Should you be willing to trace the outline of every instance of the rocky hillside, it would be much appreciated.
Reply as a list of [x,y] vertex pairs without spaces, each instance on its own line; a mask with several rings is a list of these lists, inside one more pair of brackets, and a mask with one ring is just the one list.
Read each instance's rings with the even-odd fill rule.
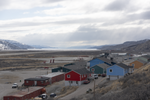
[[146,52],[150,51],[150,40],[148,41],[147,41],[143,43],[135,45],[130,46],[122,49],[122,50],[127,51],[135,51]]
[[129,41],[125,42],[122,44],[115,45],[109,46],[103,46],[100,48],[98,49],[105,50],[122,50],[123,48],[127,48],[131,46],[139,45],[140,44],[145,43],[150,40],[146,39],[146,40],[134,41]]
[[4,40],[0,39],[0,50],[4,50],[17,49],[27,49],[34,48],[28,45],[24,44],[11,40]]
[[77,98],[73,98],[70,100],[150,100],[150,77],[150,64],[148,64],[134,71],[134,73],[123,78],[117,80],[111,81],[109,81],[109,80],[104,83],[101,84],[101,82],[97,87],[96,85],[95,92],[95,99],[93,96],[94,92],[92,90],[92,92],[85,95],[80,96]]

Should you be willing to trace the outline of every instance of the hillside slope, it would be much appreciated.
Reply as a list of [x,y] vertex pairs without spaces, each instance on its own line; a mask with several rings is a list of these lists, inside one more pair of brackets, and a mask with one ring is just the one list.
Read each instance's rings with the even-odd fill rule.
[[109,46],[104,46],[99,49],[104,50],[120,50],[124,48],[128,48],[130,46],[138,45],[144,43],[145,43],[150,40],[146,39],[145,40],[135,41],[128,41],[121,44]]
[[137,51],[146,52],[150,51],[150,40],[148,41],[137,45],[133,45],[122,49],[122,50],[127,51]]
[[[150,77],[150,64],[146,64],[148,65],[142,67],[137,70],[132,74],[120,79],[113,81],[108,81],[102,84],[99,84],[96,88],[95,96],[95,100],[150,100]],[[93,92],[90,94],[83,95],[77,98],[73,98],[72,100],[94,100],[93,93]]]

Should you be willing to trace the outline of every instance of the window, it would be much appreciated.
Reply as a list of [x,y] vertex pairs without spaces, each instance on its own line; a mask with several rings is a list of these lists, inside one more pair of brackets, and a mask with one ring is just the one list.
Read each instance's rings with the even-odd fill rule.
[[43,84],[43,81],[40,82]]
[[25,82],[28,83],[28,81]]
[[76,84],[78,84],[78,81],[76,81]]
[[83,76],[86,77],[86,75]]
[[96,69],[92,68],[92,72],[96,71],[94,70]]
[[134,67],[134,64],[131,65]]
[[113,72],[113,70],[111,69],[108,71]]
[[70,75],[67,75],[67,78],[70,78]]

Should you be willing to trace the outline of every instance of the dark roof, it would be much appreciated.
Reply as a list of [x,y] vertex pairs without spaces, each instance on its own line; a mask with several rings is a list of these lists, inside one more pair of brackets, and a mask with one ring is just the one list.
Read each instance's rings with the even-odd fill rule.
[[88,74],[92,73],[85,68],[83,68],[74,70],[76,72],[82,75],[85,74],[86,74],[90,73]]
[[48,78],[42,77],[44,78],[30,78],[24,80],[26,81],[42,81],[50,79]]
[[[96,66],[98,66],[102,68],[108,68],[110,66],[104,63],[101,64],[95,65]],[[94,67],[95,66],[93,66],[93,67]]]
[[146,64],[147,62],[140,59],[137,59],[137,61],[142,62],[140,63]]
[[87,65],[87,61],[77,61],[79,62],[75,62],[75,65]]
[[132,66],[128,66],[128,68],[135,68]]
[[[122,63],[119,63],[115,65],[121,66],[119,66],[126,69],[126,68],[129,68],[129,66],[126,65]],[[131,66],[130,67],[131,67]]]
[[65,66],[63,67],[71,70],[74,70],[79,69],[87,67],[83,65],[71,65],[69,66]]
[[115,63],[115,62],[103,57],[101,57],[97,58],[107,63],[112,65],[112,61],[113,62]]
[[65,66],[63,67],[71,70],[75,70],[78,69],[85,68],[87,63],[86,61],[80,61],[78,62],[73,63],[76,65],[73,65]]
[[147,59],[150,59],[150,55],[144,55],[146,56],[141,56]]

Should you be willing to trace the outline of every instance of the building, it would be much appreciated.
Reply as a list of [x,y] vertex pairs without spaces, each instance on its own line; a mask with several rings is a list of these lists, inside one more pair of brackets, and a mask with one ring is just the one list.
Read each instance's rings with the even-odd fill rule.
[[5,96],[4,95],[3,100],[27,100],[32,99],[46,92],[45,88],[41,87],[30,87],[26,89],[24,89],[16,93],[10,94],[12,95]]
[[54,68],[53,67],[52,72],[69,72],[69,71],[77,69],[86,67],[87,66],[87,62],[85,61],[80,61],[76,62],[67,64],[62,67]]
[[65,86],[78,86],[82,84],[84,80],[88,79],[91,75],[91,72],[89,71],[85,68],[83,68],[79,69],[73,70],[65,74]]
[[113,80],[118,79],[123,77],[129,73],[129,68],[132,68],[132,66],[128,66],[122,63],[117,63],[119,64],[116,64],[112,66],[108,67],[106,72],[107,74],[107,78],[110,78],[108,79]]
[[146,56],[142,56],[138,58],[138,59],[142,60],[146,62],[150,62],[150,55],[144,55]]
[[24,80],[24,85],[27,86],[46,86],[50,84],[50,82],[49,78],[29,78]]
[[106,69],[110,66],[104,63],[101,64],[99,64],[92,67],[87,70],[91,71],[93,73],[97,74],[101,74],[106,73]]
[[134,69],[137,69],[145,65],[146,63],[147,62],[139,59],[134,61],[129,64],[131,67],[132,65]]
[[110,66],[116,64],[113,60],[114,59],[110,60],[109,59],[102,57],[97,57],[99,58],[94,58],[94,59],[89,61],[90,65],[89,63],[90,66],[88,67],[92,67],[96,65],[104,63]]
[[48,78],[49,79],[49,83],[52,84],[55,82],[58,82],[64,80],[64,73],[62,72],[56,72],[52,73],[49,73],[51,74],[36,76],[39,78]]

